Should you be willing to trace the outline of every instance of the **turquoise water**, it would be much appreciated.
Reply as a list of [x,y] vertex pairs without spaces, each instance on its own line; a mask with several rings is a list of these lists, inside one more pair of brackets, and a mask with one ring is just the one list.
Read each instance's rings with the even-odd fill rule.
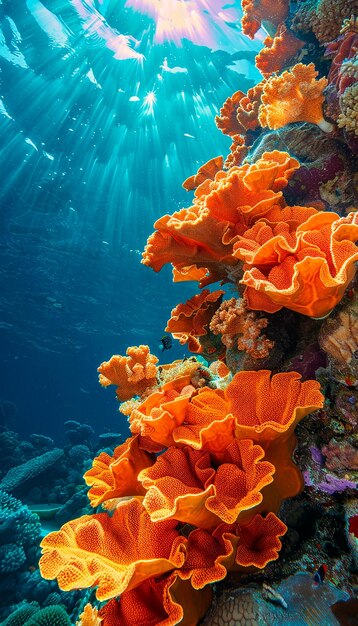
[[[111,397],[98,388],[96,366],[113,353],[123,353],[128,345],[148,343],[156,353],[172,306],[192,295],[191,286],[172,285],[168,271],[157,275],[140,265],[140,255],[156,218],[189,203],[190,195],[181,188],[181,182],[212,156],[229,152],[230,140],[215,127],[214,118],[225,100],[235,89],[245,90],[260,78],[253,61],[263,37],[252,42],[240,33],[241,3],[205,2],[172,3],[65,0],[23,0],[15,2],[4,0],[0,3],[1,19],[0,60],[1,98],[0,102],[1,236],[1,356],[5,369],[0,381],[0,398],[15,404],[15,428],[25,432],[56,432],[65,419],[82,418],[94,425],[99,412],[117,420]],[[184,349],[173,347],[169,359],[183,357]],[[182,9],[172,19],[175,5]]]

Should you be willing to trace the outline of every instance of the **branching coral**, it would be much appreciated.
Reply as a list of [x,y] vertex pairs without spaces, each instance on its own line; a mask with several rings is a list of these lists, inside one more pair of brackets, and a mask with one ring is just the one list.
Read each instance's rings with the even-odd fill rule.
[[79,620],[76,622],[76,626],[101,626],[102,622],[103,622],[103,618],[98,615],[98,609],[92,606],[88,602],[85,606],[83,611],[80,616]]
[[341,113],[339,114],[337,122],[339,127],[358,136],[358,83],[357,83],[346,88],[340,99],[340,103]]
[[127,400],[136,395],[140,395],[147,389],[156,384],[157,369],[156,365],[158,358],[151,354],[148,346],[143,345],[138,347],[129,347],[127,350],[127,357],[117,355],[113,356],[108,362],[103,362],[98,369],[100,373],[99,380],[102,386],[108,386],[112,384],[117,386],[116,393],[119,400]]
[[312,30],[320,44],[327,43],[335,39],[339,34],[343,21],[356,13],[356,0],[317,0],[305,0],[299,4],[298,9],[292,21],[292,26],[295,31],[306,33]]
[[258,118],[261,126],[273,129],[280,128],[292,122],[307,122],[319,125],[322,130],[329,132],[333,130],[333,126],[324,119],[322,105],[324,98],[323,91],[328,81],[325,77],[315,80],[318,74],[313,63],[306,65],[299,63],[279,76],[273,76],[264,84]]
[[264,317],[260,317],[252,311],[247,310],[246,303],[243,299],[239,300],[233,298],[223,302],[213,316],[210,323],[210,330],[215,334],[220,334],[223,344],[229,348],[237,347],[239,351],[245,351],[253,357],[259,359],[268,356],[270,349],[274,346],[274,342],[270,341],[266,336],[261,334],[262,329],[267,327],[269,321]]

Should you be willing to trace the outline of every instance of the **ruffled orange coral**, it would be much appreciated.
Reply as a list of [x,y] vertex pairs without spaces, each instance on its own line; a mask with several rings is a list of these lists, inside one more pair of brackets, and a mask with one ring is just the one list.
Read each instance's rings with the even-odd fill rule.
[[261,22],[264,21],[276,26],[287,18],[289,9],[289,0],[243,0],[241,2],[243,11],[242,26],[243,33],[252,39],[261,26]]
[[42,576],[47,579],[57,578],[60,588],[66,591],[93,586],[97,586],[96,596],[98,600],[107,600],[135,587],[147,579],[167,572],[183,565],[185,558],[185,548],[186,540],[175,531],[176,522],[171,520],[160,521],[154,524],[150,520],[149,516],[138,500],[134,499],[123,503],[116,509],[111,517],[105,513],[87,515],[67,523],[59,531],[50,533],[41,542],[43,554],[39,563]]
[[211,532],[202,528],[193,530],[189,535],[188,540],[186,560],[182,568],[177,572],[179,577],[184,580],[190,580],[192,586],[196,589],[202,589],[207,585],[224,579],[227,574],[227,566],[233,562],[238,542],[239,542],[239,537],[232,534],[228,537],[227,533],[222,532],[222,528],[227,526],[221,523],[218,528]]
[[183,209],[172,216],[165,216],[154,224],[158,231],[150,236],[143,257],[143,263],[158,271],[167,263],[172,263],[180,273],[187,267],[194,268],[204,267],[213,272],[208,282],[219,278],[224,280],[227,272],[231,266],[237,264],[237,260],[232,256],[232,247],[239,234],[243,234],[249,226],[263,216],[268,216],[270,211],[284,204],[282,190],[287,184],[290,176],[299,166],[298,161],[287,154],[276,150],[271,152],[265,152],[256,163],[231,168],[228,172],[217,172],[214,182],[207,180],[198,187],[195,193],[195,204],[188,209]]
[[236,552],[235,559],[235,563],[240,566],[247,567],[251,566],[262,569],[271,561],[276,560],[281,547],[280,537],[284,535],[287,531],[287,527],[282,521],[278,519],[274,513],[269,513],[265,518],[260,515],[256,515],[248,524],[239,528],[239,534],[240,540]]
[[207,334],[210,321],[214,313],[220,305],[224,291],[218,290],[210,293],[209,290],[204,290],[199,294],[194,296],[183,304],[179,304],[172,310],[170,319],[167,324],[166,331],[172,333],[173,337],[179,340],[182,345],[187,343],[189,351],[199,353],[203,350],[200,342],[197,338]]
[[[137,433],[161,445],[161,448],[174,445],[173,433],[178,426],[185,420],[187,407],[191,396],[195,389],[190,383],[190,376],[183,376],[167,383],[159,390],[150,395],[146,400],[133,410],[130,416],[130,429],[133,434]],[[138,471],[143,468],[138,467]]]
[[307,122],[319,125],[322,130],[329,132],[333,130],[333,126],[324,119],[322,107],[324,99],[323,91],[328,83],[327,78],[316,79],[318,74],[313,63],[306,65],[299,63],[290,70],[284,72],[279,76],[271,76],[264,85],[258,119],[262,127],[267,127],[271,129],[277,129],[293,122]]
[[269,370],[238,372],[228,386],[225,393],[228,403],[228,410],[236,417],[236,424],[235,435],[241,439],[248,438],[264,446],[269,442],[285,433],[292,432],[299,421],[307,414],[323,406],[324,398],[320,391],[320,386],[318,382],[312,380],[301,382],[301,376],[296,372],[279,373],[272,376]]
[[102,626],[144,626],[173,626],[179,623],[183,626],[196,626],[200,620],[205,614],[210,605],[212,597],[212,589],[208,587],[199,591],[195,590],[189,582],[179,579],[176,572],[165,577],[147,580],[138,587],[122,594],[119,600],[111,600],[106,606],[102,608],[100,613],[104,620]]
[[284,24],[280,24],[273,38],[269,36],[264,40],[264,46],[256,57],[255,62],[256,66],[265,77],[269,77],[272,73],[281,71],[287,64],[299,51],[304,46],[304,42],[298,39]]
[[189,191],[194,190],[203,182],[208,179],[213,180],[215,176],[215,174],[223,168],[223,156],[217,156],[207,162],[199,168],[196,174],[188,178],[184,181],[182,185],[185,189]]
[[183,267],[179,267],[173,266],[173,282],[195,281],[200,283],[206,276],[207,272],[207,268],[198,268],[194,265]]
[[186,409],[185,418],[173,431],[173,436],[174,440],[177,445],[190,445],[193,449],[210,451],[217,460],[221,460],[225,455],[225,450],[234,439],[235,420],[233,416],[228,414],[227,405],[223,391],[203,388],[191,400]]
[[246,513],[262,501],[261,489],[272,481],[272,475],[275,469],[272,464],[262,460],[264,453],[260,446],[254,446],[250,440],[235,441],[228,446],[223,457],[223,462],[216,468],[212,467],[209,453],[204,451],[196,451],[187,446],[182,449],[172,447],[160,456],[152,467],[141,471],[138,477],[148,491],[142,502],[154,522],[171,518],[204,528],[212,528],[222,521],[234,523],[238,518],[243,519]]
[[149,346],[144,345],[137,347],[129,347],[126,352],[127,357],[116,355],[112,356],[110,361],[102,363],[98,369],[100,373],[99,379],[101,386],[108,386],[112,384],[117,386],[116,392],[118,399],[122,401],[127,400],[136,395],[140,395],[148,388],[153,387],[156,383],[157,369],[156,365],[158,358],[150,354]]
[[140,470],[154,463],[154,457],[139,448],[138,441],[138,437],[131,437],[126,440],[126,442],[116,448],[112,457],[103,451],[94,459],[92,467],[84,475],[85,483],[91,487],[89,490],[88,495],[90,502],[93,507],[97,507],[103,502],[109,499],[144,494],[144,489],[137,479],[137,475]]
[[327,315],[343,297],[346,287],[352,279],[356,270],[354,263],[358,258],[358,249],[354,242],[358,239],[358,213],[352,213],[343,218],[332,212],[317,212],[297,228],[294,243],[288,241],[287,237],[273,238],[261,249],[259,245],[250,258],[239,241],[235,253],[250,261],[244,266],[246,270],[241,283],[248,285],[245,294],[249,308],[271,312],[277,311],[283,306],[303,314],[318,318]]

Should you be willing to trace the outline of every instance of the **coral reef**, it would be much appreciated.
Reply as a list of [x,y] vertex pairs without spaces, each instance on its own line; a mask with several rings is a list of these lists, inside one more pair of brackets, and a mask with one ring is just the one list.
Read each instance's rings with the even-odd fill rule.
[[[166,330],[198,356],[162,365],[147,345],[129,347],[125,356],[115,355],[98,368],[101,386],[115,385],[121,411],[128,419],[131,436],[122,443],[112,434],[107,442],[115,448],[98,453],[84,475],[93,512],[72,519],[42,540],[41,575],[47,580],[56,580],[63,591],[94,588],[97,596],[84,608],[77,624],[85,626],[199,624],[280,624],[334,623],[333,614],[351,615],[357,562],[357,421],[358,393],[357,294],[358,226],[356,168],[357,143],[356,74],[357,21],[353,1],[309,0],[297,3],[243,0],[243,33],[253,38],[262,25],[269,34],[255,62],[265,78],[245,93],[239,89],[225,102],[215,123],[232,141],[230,155],[213,157],[183,182],[184,189],[194,192],[191,205],[156,220],[141,261],[158,273],[166,263],[172,265],[174,282],[195,281],[202,291],[174,308]],[[91,451],[91,433],[80,441],[81,426],[69,421],[72,449],[67,457],[86,463]],[[21,562],[21,545],[8,547],[9,564]],[[53,453],[50,441],[37,440],[42,459]],[[76,490],[68,507],[75,512],[84,493]],[[229,287],[209,292],[208,285],[218,282]],[[9,447],[11,435],[2,444]]]

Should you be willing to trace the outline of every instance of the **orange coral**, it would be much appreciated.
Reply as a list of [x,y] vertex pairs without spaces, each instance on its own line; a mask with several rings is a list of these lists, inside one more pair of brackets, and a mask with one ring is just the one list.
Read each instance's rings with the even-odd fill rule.
[[307,414],[323,406],[324,397],[319,390],[321,385],[315,381],[309,381],[301,382],[301,376],[295,372],[279,373],[272,376],[269,370],[238,372],[228,386],[225,394],[228,401],[228,410],[236,417],[236,436],[240,438],[248,438],[263,445],[285,433],[292,432],[297,423]]
[[173,436],[174,440],[177,445],[189,445],[194,449],[207,450],[211,452],[215,459],[222,459],[228,446],[233,442],[234,436],[235,420],[233,416],[228,414],[227,405],[223,391],[219,390],[212,390],[208,388],[203,388],[192,398],[186,409],[185,417],[180,425],[173,430]]
[[102,451],[99,456],[94,459],[92,468],[87,471],[84,475],[85,483],[91,487],[88,493],[91,505],[95,508],[108,499],[143,494],[144,492],[142,485],[138,482],[137,477],[138,471],[154,463],[154,458],[145,451],[140,449],[138,443],[138,437],[131,437],[124,443],[116,448],[112,457]]
[[222,521],[230,523],[245,517],[245,512],[250,510],[262,501],[261,489],[272,481],[272,475],[275,469],[272,464],[262,460],[264,453],[260,446],[254,446],[250,440],[232,442],[227,448],[223,456],[223,462],[216,468],[212,467],[209,453],[204,451],[196,451],[187,446],[182,449],[172,447],[160,456],[152,467],[141,471],[138,477],[148,491],[142,502],[154,522],[165,519],[174,519],[186,522],[202,528],[212,528]]
[[[170,446],[174,444],[173,433],[178,425],[184,421],[186,413],[185,412],[191,396],[195,389],[190,383],[190,376],[183,376],[167,383],[159,390],[152,394],[131,413],[130,418],[130,428],[132,433],[138,433],[143,437],[149,438],[156,443],[161,444],[161,448]],[[138,467],[138,471],[143,468]]]
[[104,620],[102,626],[144,626],[173,626],[179,623],[183,626],[195,626],[205,614],[211,602],[212,596],[212,590],[208,587],[197,592],[189,583],[178,578],[177,573],[173,573],[168,576],[160,579],[151,578],[134,589],[124,592],[118,600],[112,600],[100,610]]
[[265,152],[256,163],[231,168],[228,172],[217,172],[214,182],[207,180],[196,189],[194,205],[188,209],[183,209],[172,216],[165,216],[154,224],[158,231],[150,236],[143,257],[143,263],[158,271],[167,263],[172,263],[180,273],[187,267],[205,267],[212,273],[207,282],[219,279],[225,280],[226,273],[231,266],[237,264],[237,260],[232,256],[232,248],[239,234],[243,234],[249,226],[263,216],[269,217],[269,212],[284,204],[282,190],[287,184],[290,176],[299,166],[298,161],[287,154],[288,153],[276,151]]
[[284,72],[279,76],[271,76],[264,85],[258,119],[262,127],[267,127],[271,129],[277,129],[293,122],[307,122],[319,125],[322,130],[329,132],[333,130],[333,126],[324,119],[322,108],[324,97],[323,92],[328,82],[326,78],[316,79],[318,74],[313,63],[306,65],[299,63],[290,70]]
[[230,349],[236,345],[238,350],[245,351],[254,358],[263,358],[267,356],[274,343],[261,334],[262,329],[268,326],[268,320],[264,317],[259,318],[253,311],[247,311],[245,300],[233,298],[223,302],[213,316],[210,323],[210,330],[215,334],[220,334],[223,344]]
[[230,152],[225,161],[225,168],[228,169],[235,166],[240,166],[242,162],[248,153],[248,148],[246,145],[244,135],[236,134],[232,136],[233,141],[230,147]]
[[280,24],[273,38],[269,36],[264,40],[264,46],[256,57],[255,61],[256,66],[265,77],[269,77],[272,73],[281,71],[287,64],[299,51],[304,46],[304,42],[298,39],[284,24]]
[[107,362],[103,362],[98,369],[100,373],[99,379],[101,386],[117,385],[116,393],[119,400],[123,401],[131,398],[136,395],[140,395],[148,388],[156,384],[157,369],[156,364],[159,360],[153,354],[151,356],[149,347],[145,345],[137,347],[129,347],[126,352],[127,357],[115,355]]
[[66,591],[78,588],[97,586],[96,596],[98,600],[107,600],[135,587],[147,579],[167,572],[183,565],[185,558],[185,548],[186,540],[175,531],[176,522],[171,520],[159,521],[154,525],[138,500],[134,499],[123,503],[115,510],[112,518],[105,513],[87,515],[67,523],[59,531],[50,533],[41,542],[43,553],[39,563],[42,576],[47,579],[57,578],[60,588]]
[[177,305],[171,312],[171,317],[167,324],[166,331],[172,333],[173,337],[179,340],[181,344],[187,343],[190,351],[199,353],[203,350],[200,342],[197,338],[207,334],[210,321],[215,311],[220,305],[224,291],[218,290],[210,293],[209,290],[204,290],[199,294],[194,296],[185,303]]
[[[318,212],[298,227],[293,239],[289,240],[281,235],[268,240],[262,248],[258,245],[253,253],[248,256],[246,243],[238,242],[235,253],[250,261],[244,266],[245,272],[241,282],[247,286],[245,293],[249,308],[271,312],[277,311],[283,306],[303,314],[318,318],[327,315],[341,299],[356,270],[354,263],[358,258],[358,249],[354,242],[358,239],[358,213],[351,213],[342,219],[334,212]],[[249,238],[255,237],[253,227]]]
[[253,566],[261,569],[265,567],[269,562],[278,558],[278,553],[281,548],[281,542],[279,538],[287,532],[287,527],[282,521],[278,519],[274,513],[269,513],[265,518],[260,515],[256,515],[248,524],[239,528],[239,534],[240,540],[236,552],[235,559],[235,563],[241,566],[248,567]]
[[86,604],[82,613],[81,613],[79,621],[76,622],[76,626],[104,626],[102,623],[103,619],[98,613],[98,609],[92,606],[88,603]]
[[208,179],[213,180],[215,176],[215,174],[223,168],[223,156],[218,156],[212,159],[211,159],[199,168],[196,174],[188,178],[184,181],[182,185],[186,190],[190,191],[196,189],[198,185]]
[[264,83],[261,82],[248,90],[246,94],[239,90],[226,100],[220,111],[220,116],[216,116],[215,121],[217,126],[223,133],[233,137],[234,141],[240,141],[237,137],[245,136],[248,130],[255,130],[258,126],[258,113],[260,104],[260,100]]
[[189,535],[188,540],[186,560],[183,566],[178,572],[178,576],[184,580],[190,580],[192,586],[196,589],[202,589],[207,585],[224,579],[227,574],[227,566],[233,562],[234,558],[233,556],[237,546],[239,538],[231,534],[229,539],[227,533],[222,532],[222,528],[227,526],[221,523],[218,528],[211,532],[207,530],[199,528],[192,531]]
[[243,0],[241,2],[243,11],[242,26],[243,33],[252,39],[261,26],[261,21],[269,22],[276,26],[287,18],[289,9],[289,0]]

